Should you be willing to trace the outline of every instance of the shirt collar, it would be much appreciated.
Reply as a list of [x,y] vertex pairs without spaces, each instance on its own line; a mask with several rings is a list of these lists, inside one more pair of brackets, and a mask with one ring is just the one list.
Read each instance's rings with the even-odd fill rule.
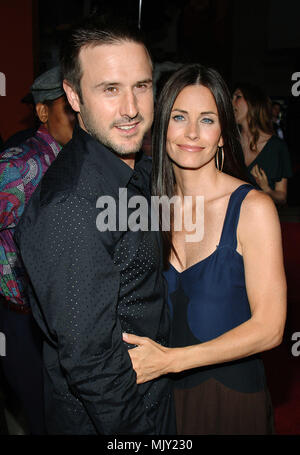
[[149,165],[149,157],[145,156],[141,151],[136,154],[135,167],[133,169],[125,163],[113,152],[98,141],[85,131],[78,125],[76,125],[73,134],[73,140],[80,141],[85,149],[92,157],[96,164],[99,163],[99,170],[118,193],[120,187],[126,187],[132,178],[139,173],[146,173],[150,176],[151,171]]

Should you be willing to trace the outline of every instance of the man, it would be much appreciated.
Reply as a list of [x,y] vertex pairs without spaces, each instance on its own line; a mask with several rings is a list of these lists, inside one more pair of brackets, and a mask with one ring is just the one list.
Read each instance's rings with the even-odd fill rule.
[[31,88],[37,112],[41,124],[35,134],[17,147],[6,149],[1,156],[0,163],[0,252],[1,256],[0,267],[0,331],[5,334],[6,342],[6,356],[2,358],[2,364],[5,376],[14,393],[18,397],[25,412],[25,417],[29,426],[29,432],[33,434],[41,434],[45,432],[43,401],[41,347],[41,336],[40,331],[35,325],[29,308],[27,291],[28,281],[19,257],[13,237],[14,231],[24,211],[26,205],[36,188],[43,175],[57,156],[63,145],[71,139],[75,117],[64,94],[60,69],[56,67],[44,73],[35,80]]
[[[46,416],[48,433],[61,434],[175,434],[172,396],[167,377],[138,386],[128,353],[128,346],[121,340],[123,331],[149,336],[166,345],[169,334],[169,322],[162,269],[160,236],[157,232],[128,230],[127,223],[130,210],[126,213],[129,198],[141,195],[149,199],[151,160],[138,154],[145,133],[150,129],[153,118],[152,63],[146,48],[138,35],[123,26],[112,27],[92,21],[74,30],[66,47],[63,58],[64,86],[70,105],[78,113],[79,127],[75,129],[72,140],[63,150],[39,186],[18,229],[18,241],[24,262],[32,283],[31,304],[36,319],[46,337],[44,345]],[[95,225],[99,211],[97,202],[101,196],[108,196],[116,202],[117,230],[99,231]],[[125,197],[125,204],[119,201],[119,188]]]
[[272,110],[271,108],[272,114],[272,122],[274,130],[276,134],[279,138],[284,140],[285,139],[284,134],[284,128],[281,116],[282,112],[281,111],[281,104],[278,102],[274,101],[273,103],[272,101]]

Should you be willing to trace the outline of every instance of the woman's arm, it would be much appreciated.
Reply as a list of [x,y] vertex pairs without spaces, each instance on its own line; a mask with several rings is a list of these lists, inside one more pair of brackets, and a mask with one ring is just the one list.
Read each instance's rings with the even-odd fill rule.
[[287,178],[283,178],[278,182],[276,182],[274,190],[269,186],[268,179],[263,169],[256,165],[252,168],[251,172],[260,188],[273,199],[274,202],[279,205],[285,205],[287,198]]
[[269,189],[265,191],[273,200],[276,204],[280,205],[284,205],[286,203],[287,199],[287,178],[283,178],[278,182],[275,183],[275,188],[273,191],[270,187]]
[[165,348],[148,339],[125,334],[124,338],[127,342],[138,345],[139,347],[128,351],[137,374],[137,383],[145,382],[166,373],[175,373],[193,368],[235,360],[270,349],[280,344],[284,329],[286,313],[286,284],[283,263],[280,226],[276,209],[270,198],[262,193],[252,190],[247,196],[242,204],[239,224],[237,233],[244,260],[246,287],[251,310],[251,317],[248,321],[210,341],[196,345],[182,348]]

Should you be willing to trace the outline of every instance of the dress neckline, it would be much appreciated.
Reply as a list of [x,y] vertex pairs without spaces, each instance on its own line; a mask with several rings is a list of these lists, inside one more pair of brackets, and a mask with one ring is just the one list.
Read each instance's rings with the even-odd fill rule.
[[[195,268],[215,255],[219,248],[223,235],[225,224],[227,218],[230,205],[234,194],[242,187],[249,184],[242,184],[234,190],[231,194],[228,202],[224,219],[221,233],[219,242],[214,251],[206,257],[200,260],[181,271],[177,270],[174,265],[170,262],[169,263],[172,268],[176,273],[180,275]],[[237,254],[242,257],[238,251]]]
[[170,266],[176,273],[180,275],[191,270],[192,269],[196,268],[196,266],[200,266],[199,265],[207,260],[208,260],[213,256],[214,256],[218,249],[218,246],[220,245],[217,245],[216,249],[210,254],[206,257],[195,263],[185,269],[181,271],[177,270],[171,262],[169,262]]

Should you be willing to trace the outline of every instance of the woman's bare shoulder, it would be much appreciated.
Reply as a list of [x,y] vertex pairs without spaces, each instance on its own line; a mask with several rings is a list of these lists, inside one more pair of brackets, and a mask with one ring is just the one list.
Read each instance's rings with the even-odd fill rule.
[[249,183],[238,178],[232,176],[228,174],[223,173],[222,176],[222,187],[225,192],[225,193],[230,194],[234,192],[238,187],[244,184],[248,184]]
[[273,201],[270,196],[263,192],[255,189],[252,189],[246,196],[241,206],[240,217],[238,227],[238,235],[241,241],[247,239],[253,241],[255,237],[258,241],[258,237],[265,238],[269,236],[274,238],[280,236],[280,224],[277,210]]
[[270,213],[277,213],[276,207],[271,197],[267,194],[262,191],[256,189],[252,189],[246,196],[242,204],[241,211],[245,212],[243,215],[248,219],[254,216],[256,217],[261,216],[265,216]]
[[[262,191],[258,190],[253,187],[248,193],[242,203],[240,215],[240,218],[249,222],[261,217],[265,218],[269,216],[277,216],[277,210],[275,205],[271,197]],[[224,195],[228,197],[236,190],[241,186],[249,183],[242,180],[226,174],[224,174],[222,183]]]
[[[273,201],[270,196],[260,190],[258,190],[253,187],[248,193],[245,198],[242,204],[242,208],[245,213],[247,217],[255,214],[255,213],[259,215],[262,211],[269,210],[277,212],[275,205]],[[224,182],[227,186],[228,192],[232,193],[239,187],[244,184],[249,184],[249,183],[240,179],[227,175],[226,176]]]

